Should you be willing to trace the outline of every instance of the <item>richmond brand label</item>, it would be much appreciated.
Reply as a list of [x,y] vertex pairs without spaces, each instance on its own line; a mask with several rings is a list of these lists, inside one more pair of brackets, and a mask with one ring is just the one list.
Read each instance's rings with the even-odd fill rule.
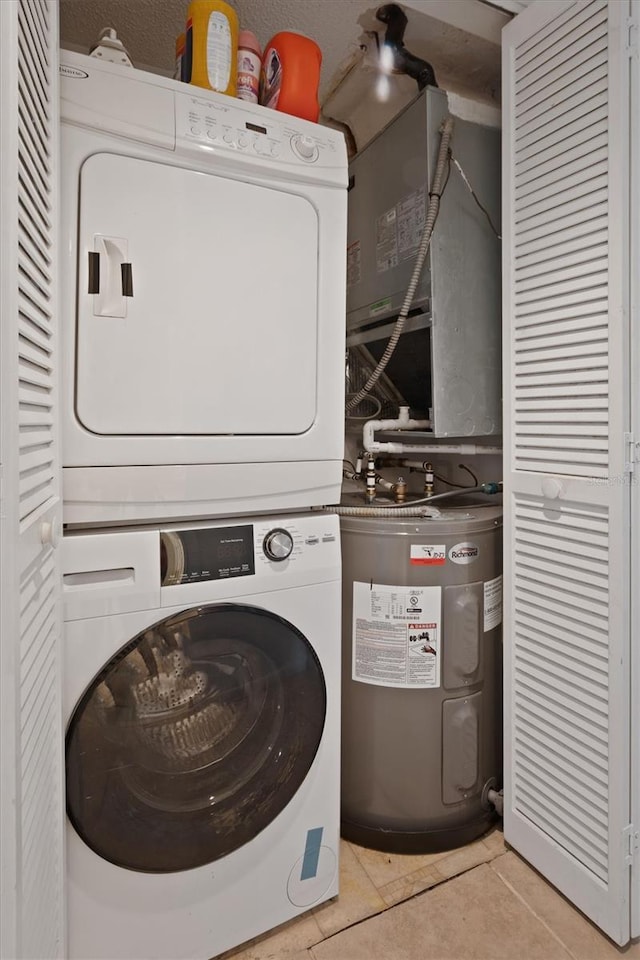
[[479,548],[475,543],[469,542],[462,542],[455,545],[449,549],[449,559],[456,564],[470,564],[479,558]]
[[88,73],[77,68],[69,66],[65,64],[61,64],[59,68],[60,75],[64,77],[78,79],[85,79],[89,77]]

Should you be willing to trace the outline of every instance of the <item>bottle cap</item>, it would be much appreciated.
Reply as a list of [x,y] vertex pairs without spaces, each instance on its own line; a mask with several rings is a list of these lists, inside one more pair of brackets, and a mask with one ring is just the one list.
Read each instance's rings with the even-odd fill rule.
[[247,48],[255,51],[259,56],[261,52],[259,41],[253,32],[249,30],[244,29],[239,31],[238,40],[238,46]]

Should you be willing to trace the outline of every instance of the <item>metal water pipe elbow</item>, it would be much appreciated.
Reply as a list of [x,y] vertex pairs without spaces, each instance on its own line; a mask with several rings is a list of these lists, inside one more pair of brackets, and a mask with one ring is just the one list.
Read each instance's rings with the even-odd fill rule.
[[395,3],[382,5],[376,12],[376,19],[387,25],[383,46],[388,52],[389,67],[392,73],[408,75],[417,82],[419,90],[423,90],[427,85],[438,87],[434,70],[430,63],[410,53],[404,45],[403,39],[408,20],[402,8]]

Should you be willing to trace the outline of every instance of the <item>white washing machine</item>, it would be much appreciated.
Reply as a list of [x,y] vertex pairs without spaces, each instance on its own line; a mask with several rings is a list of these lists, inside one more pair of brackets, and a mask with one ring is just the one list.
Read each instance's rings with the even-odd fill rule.
[[291,918],[338,893],[340,654],[340,556],[338,520],[334,515],[319,513],[277,518],[71,533],[63,538],[67,824],[68,932],[70,958],[175,959],[211,957]]
[[67,524],[119,523],[283,511],[339,501],[343,448],[347,156],[342,133],[271,110],[133,69],[61,51],[62,244],[61,269],[63,353],[63,469],[64,519]]

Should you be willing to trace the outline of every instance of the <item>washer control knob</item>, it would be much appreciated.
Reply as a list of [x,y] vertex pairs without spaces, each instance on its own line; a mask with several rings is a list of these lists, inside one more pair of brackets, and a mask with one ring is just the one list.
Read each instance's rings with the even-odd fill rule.
[[314,162],[318,157],[319,153],[318,148],[314,141],[310,138],[302,135],[297,135],[292,138],[291,143],[293,151],[302,159],[308,162]]
[[275,528],[266,534],[263,543],[263,550],[267,558],[272,561],[277,562],[284,561],[290,556],[293,549],[293,539],[290,533],[286,530],[282,528]]

